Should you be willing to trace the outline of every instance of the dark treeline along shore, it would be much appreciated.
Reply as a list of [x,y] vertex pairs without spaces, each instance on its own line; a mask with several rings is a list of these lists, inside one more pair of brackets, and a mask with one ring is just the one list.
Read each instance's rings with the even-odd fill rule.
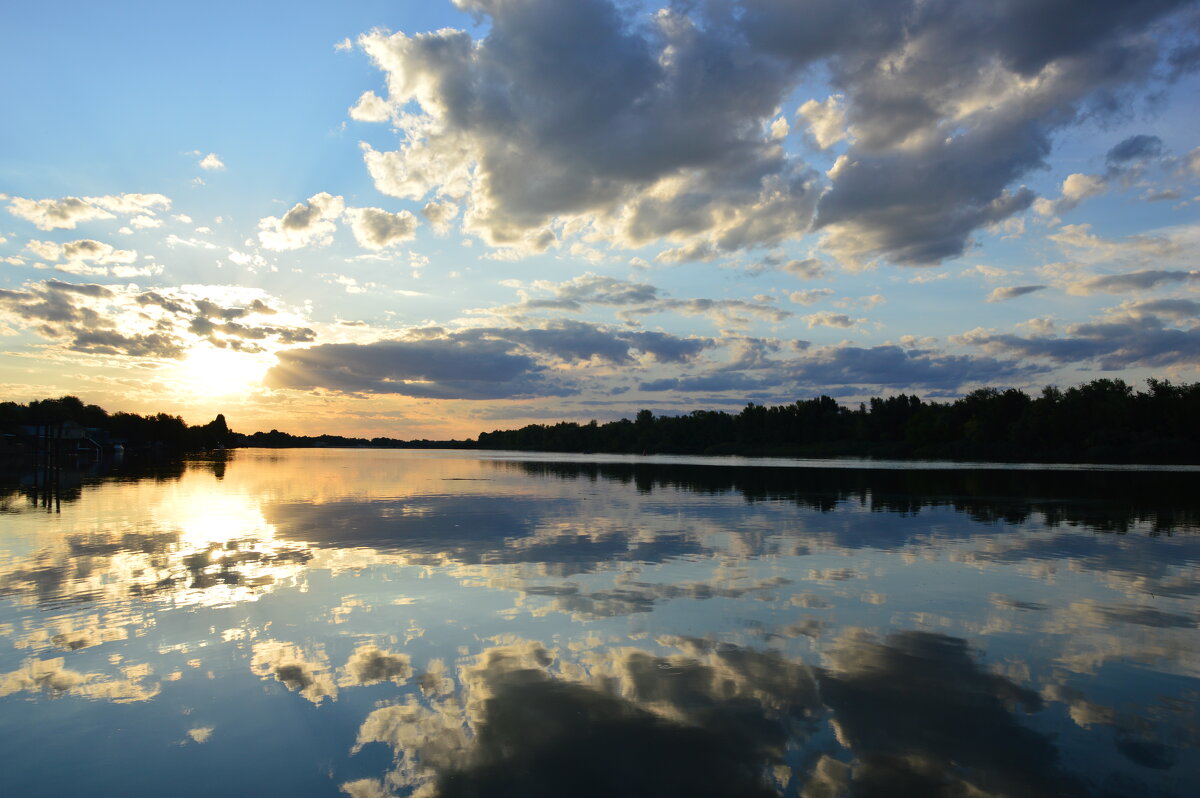
[[1200,385],[1150,379],[1141,391],[1118,379],[1100,379],[1064,390],[1050,386],[1034,397],[1016,389],[981,388],[951,403],[928,402],[904,393],[846,407],[827,395],[771,407],[750,403],[738,413],[702,409],[674,417],[641,410],[635,418],[608,422],[533,424],[518,429],[481,432],[477,440],[445,441],[345,437],[338,435],[298,436],[276,430],[243,434],[231,431],[222,414],[207,424],[189,427],[182,418],[161,413],[151,416],[106,411],[72,396],[22,403],[0,402],[0,453],[26,451],[37,445],[37,434],[49,435],[78,447],[195,451],[239,447],[294,448],[336,447],[497,449],[553,452],[831,457],[844,456],[901,459],[983,460],[987,461],[1200,464]]
[[836,456],[1003,461],[1184,464],[1200,462],[1200,383],[1174,385],[1170,381],[1150,379],[1142,392],[1121,380],[1101,379],[1065,390],[1047,386],[1036,398],[1016,389],[981,388],[952,403],[923,402],[916,394],[872,399],[851,409],[826,396],[770,407],[750,403],[737,414],[702,409],[683,416],[656,416],[644,409],[636,418],[607,423],[530,425],[517,430],[480,433],[477,444],[480,448],[578,452],[830,457]]

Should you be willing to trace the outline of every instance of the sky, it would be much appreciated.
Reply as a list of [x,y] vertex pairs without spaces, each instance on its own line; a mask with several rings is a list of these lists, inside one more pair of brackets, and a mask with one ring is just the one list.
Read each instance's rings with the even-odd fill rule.
[[234,429],[440,439],[563,419],[581,421],[785,403],[825,394],[847,403],[900,392],[946,401],[986,385],[1037,391],[1098,378],[1200,380],[1200,2],[1176,0],[680,0],[422,0],[181,4],[119,1],[13,5],[0,36],[0,399],[18,401],[72,394],[110,410],[176,413],[195,425],[223,412]]

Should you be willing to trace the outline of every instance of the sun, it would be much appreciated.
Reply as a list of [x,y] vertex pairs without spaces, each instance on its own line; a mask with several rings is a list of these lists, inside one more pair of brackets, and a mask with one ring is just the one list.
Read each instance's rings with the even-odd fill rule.
[[183,360],[174,367],[173,377],[180,383],[180,387],[193,395],[219,397],[241,394],[261,385],[263,376],[275,359],[270,353],[249,353],[213,347],[205,344],[192,348]]

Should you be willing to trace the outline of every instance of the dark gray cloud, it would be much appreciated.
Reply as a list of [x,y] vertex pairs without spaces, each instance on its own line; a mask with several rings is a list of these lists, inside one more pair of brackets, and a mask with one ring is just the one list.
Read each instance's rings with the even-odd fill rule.
[[[922,265],[962,254],[977,228],[997,223],[1028,208],[1035,195],[1016,184],[1025,174],[1044,165],[1055,130],[1075,122],[1083,112],[1102,113],[1114,107],[1117,92],[1152,78],[1161,45],[1144,32],[1163,15],[1187,4],[1182,0],[1138,3],[1071,0],[1050,5],[1022,0],[981,4],[925,3],[902,0],[848,3],[825,0],[800,4],[781,0],[743,0],[743,27],[751,44],[806,66],[823,60],[831,70],[833,86],[846,97],[846,121],[854,140],[843,161],[832,172],[832,185],[819,204],[816,226],[827,231],[826,245],[842,256],[858,261],[879,257],[902,263]],[[1003,88],[1037,76],[1037,88],[1009,93]],[[992,100],[983,107],[974,100],[986,92]]]
[[766,342],[761,346],[747,346],[741,355],[730,362],[701,374],[674,376],[642,381],[638,387],[644,391],[717,392],[738,391],[742,402],[753,392],[763,392],[773,402],[779,392],[818,391],[832,395],[861,393],[895,388],[955,392],[966,386],[1003,383],[1026,379],[1049,369],[1010,360],[904,348],[893,345],[866,347],[847,345],[805,349],[801,357],[769,358]]
[[[1083,362],[1095,362],[1104,370],[1116,370],[1134,367],[1162,367],[1200,364],[1200,328],[1180,329],[1166,326],[1158,316],[1148,312],[1107,318],[1093,322],[1071,325],[1063,336],[1022,336],[1010,334],[968,333],[962,339],[993,354],[1037,359],[1061,364]],[[1176,312],[1182,308],[1169,308]]]
[[817,351],[812,358],[793,361],[787,368],[787,375],[801,385],[818,387],[841,385],[853,385],[876,388],[903,388],[956,389],[964,385],[1005,383],[1017,379],[1028,378],[1046,369],[1012,361],[948,354],[922,350],[905,349],[894,344],[866,348],[851,346],[832,347]]
[[165,358],[172,359],[184,357],[186,351],[185,344],[173,336],[161,333],[141,334],[126,334],[109,329],[74,331],[68,347],[74,351],[99,354]]
[[545,361],[583,362],[594,358],[614,364],[630,364],[638,351],[661,363],[684,363],[715,344],[710,338],[679,338],[665,333],[614,330],[606,326],[571,320],[554,320],[539,328],[474,328],[452,332],[437,327],[411,331],[410,338],[364,344],[332,344],[278,353],[279,362],[267,375],[266,382],[270,387],[304,389],[322,388],[349,392],[393,393],[430,398],[488,399],[567,395],[578,390],[549,377]]
[[639,390],[648,392],[671,391],[696,392],[752,391],[774,387],[774,383],[761,377],[755,377],[734,371],[692,377],[666,378],[643,382],[638,385]]
[[265,375],[264,382],[268,387],[308,390],[319,388],[341,392],[392,393],[424,398],[491,399],[565,395],[571,391],[544,377],[544,369],[531,356],[517,353],[515,345],[509,341],[469,339],[450,337],[440,340],[395,340],[364,344],[328,344],[277,353],[278,363]]
[[1087,294],[1099,292],[1122,294],[1131,291],[1145,291],[1163,284],[1200,280],[1200,271],[1166,270],[1147,269],[1129,273],[1101,276],[1079,281],[1071,286],[1072,293]]
[[1008,300],[1046,289],[1049,286],[1042,284],[1034,285],[999,287],[993,290],[988,296],[987,301],[991,303]]
[[1127,138],[1111,148],[1106,155],[1106,161],[1110,166],[1126,164],[1131,161],[1143,160],[1160,157],[1164,151],[1163,141],[1157,136],[1142,134],[1138,134]]

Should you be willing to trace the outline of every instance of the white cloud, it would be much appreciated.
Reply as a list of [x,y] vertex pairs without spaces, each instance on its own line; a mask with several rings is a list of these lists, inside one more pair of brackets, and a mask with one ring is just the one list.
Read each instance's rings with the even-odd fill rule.
[[115,218],[115,214],[153,214],[155,208],[170,208],[171,200],[162,194],[124,194],[93,197],[67,197],[60,199],[33,200],[19,197],[8,198],[8,210],[12,215],[30,222],[42,230],[73,229],[80,223],[96,220]]
[[834,293],[832,289],[806,289],[789,293],[789,298],[792,302],[803,305],[812,305],[828,297]]
[[306,202],[298,203],[281,218],[267,217],[260,220],[258,237],[262,245],[268,249],[279,251],[293,250],[309,246],[328,246],[332,241],[332,235],[336,229],[336,219],[342,215],[345,209],[344,199],[340,196],[332,196],[324,191],[309,198]]
[[139,276],[155,273],[152,266],[137,268],[128,266],[137,260],[139,254],[134,250],[119,250],[106,243],[90,239],[82,239],[62,244],[31,239],[25,248],[38,257],[50,262],[55,269],[71,274],[97,276],[112,274],[116,276]]
[[421,211],[422,215],[428,220],[437,234],[444,234],[449,231],[451,222],[458,213],[459,209],[454,203],[446,201],[432,201],[425,204]]
[[227,167],[218,155],[210,152],[199,161],[199,165],[201,169],[212,171],[215,170],[223,170]]
[[842,95],[829,96],[823,103],[810,99],[800,106],[798,113],[808,124],[809,131],[817,145],[824,150],[848,138],[845,112]]
[[391,117],[391,110],[386,102],[372,91],[368,90],[364,92],[349,110],[350,117],[356,121],[373,122],[385,122]]

